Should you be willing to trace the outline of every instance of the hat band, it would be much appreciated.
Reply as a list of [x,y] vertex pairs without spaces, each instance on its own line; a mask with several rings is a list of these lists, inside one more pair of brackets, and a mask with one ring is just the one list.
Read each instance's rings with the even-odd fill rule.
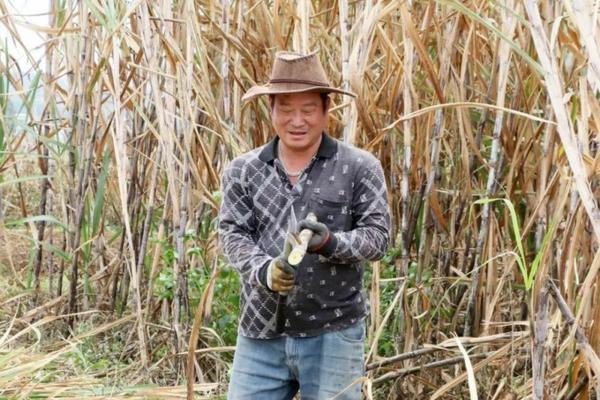
[[329,87],[329,84],[327,83],[320,82],[308,80],[288,79],[272,79],[268,82],[271,84],[276,83],[294,83],[310,85],[315,86],[325,87]]

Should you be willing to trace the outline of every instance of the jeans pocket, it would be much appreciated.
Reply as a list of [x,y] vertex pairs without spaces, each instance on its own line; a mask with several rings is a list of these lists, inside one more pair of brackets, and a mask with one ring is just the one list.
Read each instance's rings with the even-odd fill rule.
[[366,333],[365,332],[365,326],[364,322],[359,322],[351,326],[335,332],[338,337],[344,340],[349,342],[356,343],[364,342]]

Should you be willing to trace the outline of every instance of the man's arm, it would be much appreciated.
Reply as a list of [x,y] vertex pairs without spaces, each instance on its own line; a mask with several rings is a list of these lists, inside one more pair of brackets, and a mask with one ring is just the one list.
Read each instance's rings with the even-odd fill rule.
[[256,222],[254,218],[252,200],[245,189],[242,180],[242,168],[239,162],[234,161],[226,169],[223,175],[221,188],[222,188],[223,197],[219,215],[219,238],[225,255],[233,267],[237,270],[244,281],[266,286],[266,277],[267,267],[272,258],[257,246],[254,238]]
[[345,232],[330,232],[328,240],[317,252],[333,262],[346,263],[353,263],[367,260],[372,261],[380,259],[384,254],[389,241],[390,219],[387,198],[387,193],[384,175],[380,162],[375,159],[364,165],[358,173],[354,183],[355,187],[351,208],[353,213],[354,225],[352,230]]

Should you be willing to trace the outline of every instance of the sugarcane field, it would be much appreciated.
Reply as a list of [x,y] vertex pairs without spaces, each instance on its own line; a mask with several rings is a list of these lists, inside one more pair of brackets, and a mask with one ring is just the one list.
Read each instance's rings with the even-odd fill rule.
[[0,0],[0,399],[230,399],[287,400],[363,399],[600,400],[600,0],[151,0]]

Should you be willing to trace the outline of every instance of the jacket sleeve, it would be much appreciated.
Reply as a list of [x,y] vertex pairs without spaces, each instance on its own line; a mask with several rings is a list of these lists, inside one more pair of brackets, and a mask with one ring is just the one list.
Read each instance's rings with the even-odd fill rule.
[[333,262],[344,263],[352,263],[364,261],[374,261],[383,257],[387,248],[390,233],[390,218],[387,197],[387,190],[383,170],[378,160],[372,159],[360,168],[354,181],[354,190],[351,207],[353,214],[353,229],[345,232],[332,232],[332,238],[320,254]]
[[256,233],[255,229],[256,223],[253,212],[253,202],[243,182],[243,163],[235,159],[224,171],[221,184],[222,200],[219,216],[219,240],[223,251],[230,264],[238,271],[242,280],[254,284],[266,286],[266,269],[272,258],[256,244]]

